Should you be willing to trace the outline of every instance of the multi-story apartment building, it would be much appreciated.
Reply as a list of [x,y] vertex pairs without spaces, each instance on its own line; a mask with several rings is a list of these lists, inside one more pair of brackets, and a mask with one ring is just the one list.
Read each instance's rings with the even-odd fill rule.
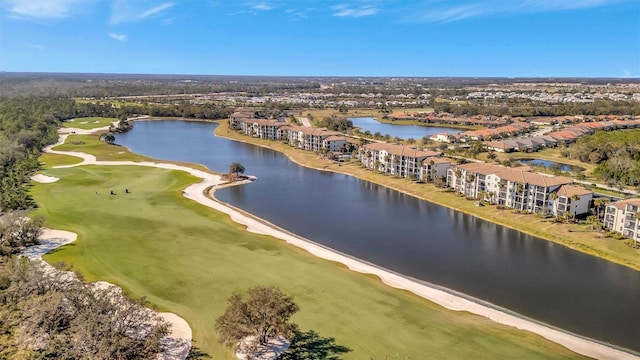
[[287,124],[278,120],[256,119],[243,119],[238,121],[239,130],[243,133],[248,136],[265,139],[276,140],[281,139],[281,135],[280,128],[287,126]]
[[366,168],[386,173],[400,177],[412,177],[419,178],[424,160],[429,157],[438,157],[440,153],[433,151],[425,150],[421,150],[415,147],[384,143],[372,143],[360,146],[358,153],[358,158]]
[[274,120],[250,118],[244,117],[251,112],[247,111],[243,113],[236,112],[229,119],[230,128],[237,130],[246,135],[252,137],[273,140],[284,140],[290,145],[301,149],[318,152],[324,151],[324,150],[333,152],[342,150],[347,142],[345,137],[338,132],[329,130],[325,128],[315,128],[291,125],[279,120]]
[[522,211],[533,212],[549,212],[559,216],[558,211],[567,209],[577,215],[588,212],[592,196],[591,191],[583,191],[580,187],[570,186],[572,179],[565,177],[542,174],[533,172],[530,167],[511,168],[494,164],[480,163],[469,163],[449,168],[447,172],[447,186],[470,198],[487,200],[491,203],[500,205]]
[[636,240],[640,240],[640,198],[622,200],[608,204],[606,208],[603,223],[604,227],[621,234],[626,237]]
[[425,181],[433,181],[439,177],[445,178],[447,174],[447,170],[451,167],[451,161],[445,158],[437,157],[431,156],[433,157],[428,157],[423,161],[419,176],[420,180]]
[[339,149],[344,144],[346,144],[346,138],[339,132],[329,130],[325,128],[316,128],[291,125],[282,129],[283,132],[287,132],[286,137],[288,140],[289,145],[299,148],[311,151],[319,152],[323,150]]

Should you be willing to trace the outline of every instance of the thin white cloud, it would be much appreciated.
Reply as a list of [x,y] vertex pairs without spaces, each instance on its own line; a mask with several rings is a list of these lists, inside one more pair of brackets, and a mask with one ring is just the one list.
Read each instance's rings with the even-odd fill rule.
[[108,35],[112,38],[114,39],[122,42],[127,41],[128,38],[127,35],[123,34],[119,34],[111,32],[109,32]]
[[147,10],[140,14],[138,18],[143,19],[155,14],[157,14],[161,12],[174,6],[176,4],[172,3],[164,3],[162,4]]
[[45,50],[46,48],[46,47],[40,44],[28,44],[27,46],[30,48],[35,49],[41,51]]
[[145,6],[149,2],[131,2],[124,0],[117,0],[112,3],[110,22],[112,24],[128,23],[141,21],[150,18],[160,16],[165,14],[167,10],[175,6],[175,3],[169,2],[162,3],[151,7]]
[[622,77],[627,78],[631,76],[631,74],[630,70],[626,69],[622,69],[622,73],[623,73]]
[[256,4],[251,6],[252,9],[262,11],[268,11],[273,9],[274,7],[270,5],[263,3],[259,3],[261,4]]
[[357,18],[365,16],[369,16],[377,14],[380,10],[380,9],[370,5],[368,5],[357,7],[352,7],[345,4],[341,4],[330,7],[334,11],[333,15],[337,17],[342,17]]
[[82,10],[85,6],[95,2],[95,0],[5,0],[0,3],[7,9],[9,17],[20,19],[42,20],[59,19],[66,18],[77,12]]
[[421,20],[437,22],[448,22],[461,20],[482,15],[486,12],[487,9],[485,9],[475,4],[471,4],[467,5],[464,5],[436,10],[428,12],[422,16]]
[[443,2],[431,2],[426,6],[421,4],[421,11],[416,11],[406,19],[413,22],[451,22],[478,17],[505,14],[514,14],[537,13],[560,11],[566,11],[590,8],[602,7],[619,3],[637,0],[511,0],[507,2],[500,0],[462,0],[450,5],[443,5]]

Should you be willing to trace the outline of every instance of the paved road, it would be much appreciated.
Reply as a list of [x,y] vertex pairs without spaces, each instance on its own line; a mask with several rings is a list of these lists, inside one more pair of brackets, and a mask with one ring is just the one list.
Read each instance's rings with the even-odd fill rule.
[[311,127],[312,126],[308,118],[304,117],[301,117],[298,119],[302,122],[303,126],[307,127]]

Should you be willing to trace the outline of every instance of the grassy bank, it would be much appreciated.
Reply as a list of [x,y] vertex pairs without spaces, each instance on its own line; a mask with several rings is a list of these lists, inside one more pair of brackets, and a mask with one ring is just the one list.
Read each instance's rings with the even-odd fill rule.
[[[80,235],[76,242],[46,256],[48,262],[64,261],[71,264],[90,281],[103,280],[115,283],[133,296],[143,296],[163,310],[175,312],[186,319],[193,329],[195,345],[215,359],[233,359],[231,352],[218,343],[213,327],[216,317],[222,314],[231,293],[259,284],[276,285],[295,298],[302,310],[293,318],[304,330],[313,329],[322,336],[335,337],[337,343],[352,350],[343,357],[349,359],[383,359],[388,356],[404,359],[438,358],[465,359],[481,356],[488,358],[540,359],[581,358],[575,354],[538,336],[500,325],[479,316],[449,311],[404,291],[396,290],[382,284],[376,277],[358,274],[332,262],[321,260],[271,237],[252,234],[226,216],[182,197],[181,190],[198,179],[182,172],[135,166],[84,166],[76,168],[44,170],[45,174],[61,178],[55,183],[34,185],[30,191],[40,206],[36,213],[45,216],[50,227],[74,231]],[[74,145],[74,150],[99,153],[105,160],[124,156],[116,145],[86,143]],[[113,189],[117,195],[107,195]],[[124,188],[132,193],[124,194]]]
[[551,241],[561,244],[585,253],[603,258],[635,269],[640,271],[640,252],[629,247],[621,241],[610,238],[605,238],[603,234],[588,230],[588,225],[575,225],[561,224],[529,215],[517,215],[508,210],[500,210],[493,206],[476,207],[474,201],[469,201],[443,189],[439,189],[431,184],[419,184],[403,179],[377,173],[363,168],[354,163],[337,163],[322,158],[316,153],[295,149],[281,142],[251,138],[228,129],[228,124],[223,121],[216,130],[216,135],[268,147],[286,154],[293,161],[301,165],[323,170],[347,174],[391,188],[411,195],[432,202],[505,226]]

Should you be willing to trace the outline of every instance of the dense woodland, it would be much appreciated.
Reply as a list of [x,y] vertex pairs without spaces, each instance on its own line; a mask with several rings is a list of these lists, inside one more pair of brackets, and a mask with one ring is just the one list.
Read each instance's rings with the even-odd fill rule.
[[37,262],[19,258],[15,254],[37,243],[45,221],[40,217],[30,219],[24,210],[37,206],[27,192],[27,183],[31,174],[39,168],[38,158],[43,147],[56,141],[60,120],[84,116],[113,116],[116,112],[109,106],[94,104],[78,104],[73,101],[31,97],[18,99],[0,99],[0,337],[0,359],[78,359],[82,358],[103,359],[152,359],[164,346],[161,340],[167,332],[167,325],[143,306],[143,301],[133,301],[121,295],[114,289],[97,289],[85,285],[79,276],[65,271],[47,269]]
[[592,135],[582,137],[578,141],[562,151],[563,156],[597,165],[593,172],[597,178],[611,185],[636,186],[640,186],[640,130],[623,130],[613,132],[599,131]]

